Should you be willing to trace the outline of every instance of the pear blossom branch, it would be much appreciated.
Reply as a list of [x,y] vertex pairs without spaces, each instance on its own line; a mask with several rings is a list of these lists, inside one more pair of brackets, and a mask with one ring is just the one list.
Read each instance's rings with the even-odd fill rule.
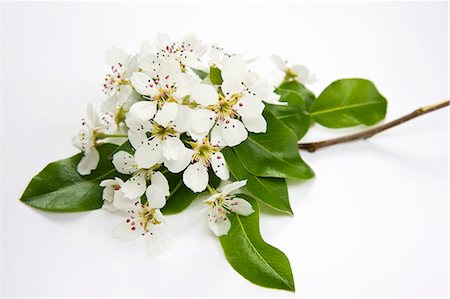
[[399,125],[415,118],[439,109],[449,106],[450,100],[447,100],[440,103],[424,107],[419,108],[412,112],[406,115],[392,121],[376,127],[371,129],[341,137],[315,142],[306,143],[302,143],[298,144],[299,149],[305,150],[312,153],[322,148],[342,143],[363,139],[367,139],[379,133]]

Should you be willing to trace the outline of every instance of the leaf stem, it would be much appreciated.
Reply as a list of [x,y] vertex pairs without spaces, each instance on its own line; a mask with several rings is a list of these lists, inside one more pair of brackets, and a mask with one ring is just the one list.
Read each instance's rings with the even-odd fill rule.
[[311,153],[316,151],[322,148],[338,144],[352,141],[362,139],[367,139],[379,133],[396,126],[406,122],[420,116],[439,109],[449,106],[450,100],[447,100],[436,104],[419,108],[412,112],[406,115],[392,121],[376,127],[371,129],[341,137],[331,139],[322,141],[306,143],[302,143],[298,144],[299,149],[306,150]]

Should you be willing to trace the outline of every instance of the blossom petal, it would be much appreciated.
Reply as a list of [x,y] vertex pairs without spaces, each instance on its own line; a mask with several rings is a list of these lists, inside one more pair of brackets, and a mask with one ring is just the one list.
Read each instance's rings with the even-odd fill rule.
[[193,139],[198,140],[203,139],[215,123],[216,119],[216,115],[213,111],[206,109],[196,109],[191,114],[191,122],[190,127],[188,131]]
[[135,158],[138,168],[143,168],[147,169],[163,161],[162,156],[163,152],[162,147],[160,143],[160,140],[156,138],[151,139],[146,141],[137,148],[135,154]]
[[207,216],[207,214],[210,209],[210,207],[206,205],[205,204],[202,208],[198,209],[193,213],[189,216],[186,222],[186,226],[191,227],[198,223]]
[[309,71],[307,67],[303,65],[293,65],[292,64],[291,69],[299,78],[308,78],[309,74]]
[[246,185],[247,181],[248,180],[242,180],[240,181],[236,181],[232,183],[226,185],[222,187],[222,191],[220,192],[224,195],[227,195],[234,191],[235,191],[240,188]]
[[139,101],[131,106],[127,114],[127,119],[140,120],[144,121],[149,120],[153,118],[155,114],[157,109],[157,105],[156,101]]
[[273,62],[277,67],[278,68],[283,71],[286,69],[286,62],[279,56],[274,54],[270,57]]
[[163,33],[157,33],[157,35],[154,41],[154,44],[157,51],[164,50],[166,50],[166,46],[170,46],[172,43],[168,35]]
[[130,225],[125,222],[123,222],[118,225],[117,225],[112,234],[114,238],[117,238],[118,240],[123,242],[130,241],[137,238],[139,234],[141,233],[136,230],[132,230]]
[[217,92],[213,86],[205,84],[199,84],[192,89],[191,95],[191,99],[195,101],[195,102],[204,106],[212,105],[217,104],[219,98]]
[[101,187],[108,187],[117,185],[117,183],[115,179],[108,179],[101,181],[99,185]]
[[167,127],[169,123],[175,119],[177,115],[177,108],[178,104],[174,102],[166,102],[162,107],[156,114],[155,118],[154,119],[158,124],[164,127]]
[[231,227],[231,223],[228,218],[229,217],[224,216],[220,217],[216,216],[217,217],[212,217],[210,216],[208,224],[210,229],[211,229],[216,236],[220,236],[225,235],[227,234]]
[[140,146],[146,142],[148,138],[146,134],[146,131],[142,130],[136,130],[130,129],[128,132],[128,138],[130,142],[134,149],[138,149]]
[[237,198],[234,198],[229,200],[231,204],[231,212],[234,212],[240,215],[247,216],[253,213],[254,211],[250,203],[248,202],[244,199],[236,197]]
[[190,149],[184,148],[183,152],[179,158],[175,160],[170,160],[166,159],[164,160],[164,164],[171,173],[178,173],[185,169],[191,162],[194,151]]
[[241,117],[246,117],[250,118],[253,117],[257,117],[261,115],[264,109],[264,104],[261,100],[253,98],[247,97],[243,97],[245,98],[240,99],[233,107],[238,113]]
[[216,44],[211,44],[208,49],[208,55],[211,59],[214,64],[220,64],[221,58],[223,57],[224,53],[224,49],[218,45]]
[[77,170],[80,175],[89,175],[92,171],[96,169],[100,160],[100,156],[99,153],[96,148],[93,148],[87,152],[85,152],[77,167]]
[[102,209],[104,209],[108,211],[109,212],[115,212],[119,210],[113,205],[113,202],[110,202],[104,201],[102,207]]
[[185,185],[193,191],[197,193],[197,192],[201,192],[205,190],[207,186],[209,178],[207,169],[201,162],[197,162],[187,167],[183,174],[183,181]]
[[176,118],[170,123],[170,127],[171,127],[177,131],[177,132],[182,133],[186,132],[189,128],[191,120],[191,114],[193,110],[185,105],[178,105]]
[[234,119],[227,119],[221,122],[221,135],[227,146],[233,147],[239,144],[248,138],[248,133],[241,121]]
[[137,200],[135,199],[131,199],[125,196],[124,192],[120,189],[121,190],[114,191],[114,197],[113,206],[117,209],[124,211],[128,211],[135,207],[135,206]]
[[132,155],[125,151],[119,151],[113,155],[113,160],[112,162],[117,171],[123,174],[130,174],[134,172],[138,169],[137,166],[136,162],[133,156],[134,155]]
[[216,123],[216,124],[212,130],[211,131],[210,143],[215,146],[222,147],[222,146],[226,146],[226,143],[222,137],[222,132],[221,127],[219,123]]
[[165,218],[161,211],[158,209],[155,210],[153,215],[156,220],[160,222],[165,222]]
[[228,81],[233,82],[239,82],[243,81],[246,71],[246,64],[242,56],[238,55],[234,55],[236,56],[232,56],[224,63],[221,74],[224,82]]
[[185,152],[185,148],[186,148],[183,143],[179,138],[175,137],[167,137],[160,143],[162,143],[162,147],[163,157],[168,160],[177,160],[183,157]]
[[[159,68],[160,62],[158,58],[153,54],[145,54],[139,56],[137,61],[138,67],[144,70],[152,77],[156,77],[158,68]],[[146,51],[145,48],[144,51]]]
[[107,65],[111,66],[116,64],[120,62],[123,63],[127,61],[128,57],[127,53],[123,50],[119,48],[113,47],[111,47],[105,51],[105,61]]
[[91,103],[89,103],[87,107],[87,121],[91,128],[95,128],[100,126],[101,124],[100,119],[96,111]]
[[127,180],[123,185],[121,189],[125,196],[126,197],[130,199],[134,199],[139,198],[145,193],[146,189],[146,182],[145,173],[141,172]]
[[230,176],[229,174],[229,170],[223,155],[221,152],[213,153],[213,154],[211,158],[211,165],[214,172],[221,180],[228,180]]
[[235,94],[239,94],[242,93],[245,88],[241,83],[242,82],[234,81],[224,81],[221,86],[221,88],[225,96],[228,98]]
[[168,196],[170,193],[168,180],[166,178],[162,173],[158,171],[159,172],[154,172],[151,177],[151,181],[152,185],[159,187],[163,192],[165,196]]
[[163,207],[166,203],[166,196],[165,191],[164,189],[154,185],[151,185],[147,187],[146,192],[146,197],[148,202],[148,206],[150,209],[154,208],[159,209]]
[[112,179],[106,179],[108,180],[103,180],[99,185],[100,187],[104,187],[102,194],[103,203],[102,208],[103,208],[111,212],[113,212],[117,209],[112,205],[114,199],[114,195],[115,187],[117,184],[116,180]]
[[117,94],[113,94],[115,95],[109,97],[102,103],[101,108],[101,112],[106,113],[114,113],[119,103],[119,97]]
[[132,85],[121,85],[120,90],[120,92],[118,96],[118,104],[123,104],[131,98],[132,98],[133,90],[131,86]]
[[162,225],[152,225],[149,227],[148,238],[146,242],[146,247],[147,255],[151,257],[154,257],[164,252],[169,245],[170,241],[169,237],[165,231],[162,227]]
[[242,121],[249,132],[258,133],[265,133],[267,130],[267,123],[263,115],[259,115],[261,116],[250,118],[242,117]]
[[151,77],[146,74],[142,72],[134,72],[130,79],[132,85],[136,90],[139,94],[150,96],[154,96],[158,94],[158,90],[157,86]]

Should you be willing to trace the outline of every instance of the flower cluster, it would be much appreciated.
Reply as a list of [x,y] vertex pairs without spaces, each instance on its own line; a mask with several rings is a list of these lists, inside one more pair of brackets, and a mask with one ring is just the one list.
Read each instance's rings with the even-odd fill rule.
[[[104,208],[114,212],[121,211],[128,215],[113,233],[119,240],[128,240],[140,235],[148,235],[150,254],[157,253],[160,248],[155,240],[156,233],[165,221],[161,211],[170,192],[165,173],[182,173],[183,184],[195,193],[204,192],[208,187],[213,195],[204,202],[209,206],[209,221],[212,231],[217,235],[227,234],[230,226],[226,214],[233,212],[248,216],[253,210],[248,202],[229,195],[233,188],[243,186],[245,181],[225,186],[222,194],[209,186],[210,173],[223,181],[230,180],[230,172],[221,150],[225,147],[234,147],[246,140],[249,133],[264,133],[268,127],[263,116],[264,101],[273,102],[279,98],[274,92],[274,87],[254,72],[249,70],[245,59],[240,55],[230,55],[217,45],[207,46],[193,35],[187,36],[179,42],[173,42],[165,34],[159,34],[153,43],[144,42],[138,54],[130,55],[115,47],[106,51],[106,61],[110,72],[105,76],[102,89],[107,98],[102,105],[100,116],[90,104],[87,113],[87,119],[82,121],[82,127],[72,141],[84,154],[77,168],[80,175],[88,175],[97,168],[100,158],[96,147],[104,143],[131,144],[130,151],[121,150],[115,153],[112,160],[113,165],[122,176],[102,181]],[[209,76],[200,76],[208,73],[211,67],[220,71],[221,82],[213,84]]]

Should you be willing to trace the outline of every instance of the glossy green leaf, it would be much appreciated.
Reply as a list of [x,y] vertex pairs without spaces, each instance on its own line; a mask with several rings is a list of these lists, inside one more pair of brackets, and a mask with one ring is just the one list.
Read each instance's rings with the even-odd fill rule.
[[317,123],[330,128],[338,128],[351,127],[359,125],[373,125],[385,118],[387,103],[386,99],[380,94],[372,82],[364,79],[343,79],[334,82],[327,87],[314,102],[310,108],[310,115]]
[[239,145],[234,148],[236,153],[247,170],[254,175],[261,177],[294,178],[292,179],[311,179],[314,175],[312,170],[300,157],[297,142],[297,136],[284,124],[268,111],[264,111],[264,116],[267,122],[267,132],[263,134],[258,134],[250,133],[248,138]]
[[245,187],[249,193],[251,193],[254,197],[263,202],[275,210],[292,215],[293,214],[290,206],[287,185],[285,179],[279,178],[271,178],[257,177],[247,171],[238,157],[232,148],[224,148],[222,151],[232,175],[238,180],[242,180],[246,179],[247,183]]
[[300,108],[303,110],[307,110],[306,107],[306,102],[302,95],[295,91],[290,90],[286,89],[279,89],[280,88],[276,89],[276,91],[280,96],[280,102],[287,102],[289,106],[295,106]]
[[125,142],[119,146],[116,146],[116,149],[110,154],[108,158],[112,160],[113,155],[118,152],[121,151],[125,151],[133,155],[134,155],[134,150],[130,142],[128,141]]
[[64,212],[83,211],[97,209],[101,207],[103,203],[102,198],[102,189],[98,184],[104,179],[119,176],[112,164],[111,155],[117,148],[117,145],[109,144],[105,144],[97,148],[100,154],[100,161],[98,167],[88,176],[80,176],[77,171],[77,166],[82,157],[81,153],[66,159],[57,161],[49,164],[37,175],[31,181],[27,187],[20,200],[26,204],[39,209],[58,212]]
[[271,113],[279,120],[281,121],[293,131],[296,135],[299,141],[306,133],[310,127],[310,116],[303,110],[298,106],[294,106],[276,105],[266,104],[266,109]]
[[222,84],[223,80],[221,75],[221,71],[219,68],[211,66],[210,68],[210,72],[209,77],[210,75],[210,80],[213,84],[218,85]]
[[306,102],[307,109],[308,108],[309,108],[315,99],[315,95],[301,83],[297,81],[290,81],[282,84],[276,89],[279,90],[284,90],[282,89],[294,91],[300,94]]
[[[166,205],[162,208],[162,212],[166,215],[179,213],[188,207],[201,193],[195,193],[191,190],[185,186],[182,180],[182,173],[175,174],[168,172],[164,174],[169,182],[170,192],[171,192],[167,199]],[[210,171],[209,174],[209,185],[215,188],[219,185],[220,179]]]
[[227,235],[221,236],[220,240],[226,257],[231,266],[246,279],[258,285],[270,288],[282,289],[291,291],[295,291],[295,286],[292,272],[289,261],[285,254],[281,251],[265,242],[260,234],[259,227],[259,208],[257,202],[248,196],[242,195],[238,195],[246,200],[252,205],[255,212],[248,216],[242,216],[232,213],[228,214],[231,222],[231,228]]

